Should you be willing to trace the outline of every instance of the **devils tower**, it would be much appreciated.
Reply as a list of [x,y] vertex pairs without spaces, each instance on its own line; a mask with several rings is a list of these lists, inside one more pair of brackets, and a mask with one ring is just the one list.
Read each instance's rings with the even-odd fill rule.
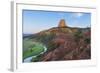
[[64,19],[61,19],[59,23],[58,27],[67,27],[66,23]]

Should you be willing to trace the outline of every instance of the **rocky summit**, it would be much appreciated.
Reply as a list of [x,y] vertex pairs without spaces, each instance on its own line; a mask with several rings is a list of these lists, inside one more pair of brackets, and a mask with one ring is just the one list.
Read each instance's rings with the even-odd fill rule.
[[61,19],[58,26],[59,27],[63,28],[61,27],[67,27],[66,23],[64,19]]

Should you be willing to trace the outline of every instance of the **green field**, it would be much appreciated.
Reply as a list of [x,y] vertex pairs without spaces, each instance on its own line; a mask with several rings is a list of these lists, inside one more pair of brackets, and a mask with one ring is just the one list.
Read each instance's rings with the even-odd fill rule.
[[40,53],[44,51],[44,47],[43,44],[36,42],[32,42],[32,40],[28,39],[24,39],[23,46],[24,47],[23,54],[23,59],[27,58],[31,56],[39,55]]

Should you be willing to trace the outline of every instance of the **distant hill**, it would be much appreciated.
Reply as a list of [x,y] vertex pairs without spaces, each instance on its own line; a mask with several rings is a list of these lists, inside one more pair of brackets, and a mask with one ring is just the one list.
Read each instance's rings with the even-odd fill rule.
[[24,38],[30,36],[34,34],[23,34],[23,36]]

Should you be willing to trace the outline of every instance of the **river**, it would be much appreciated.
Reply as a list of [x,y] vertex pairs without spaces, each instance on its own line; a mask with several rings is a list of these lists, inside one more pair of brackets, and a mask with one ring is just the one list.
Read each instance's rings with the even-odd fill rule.
[[47,49],[44,45],[44,51],[38,54],[39,55],[31,56],[29,57],[24,59],[24,62],[31,62],[32,58],[34,58],[46,52],[47,50]]

